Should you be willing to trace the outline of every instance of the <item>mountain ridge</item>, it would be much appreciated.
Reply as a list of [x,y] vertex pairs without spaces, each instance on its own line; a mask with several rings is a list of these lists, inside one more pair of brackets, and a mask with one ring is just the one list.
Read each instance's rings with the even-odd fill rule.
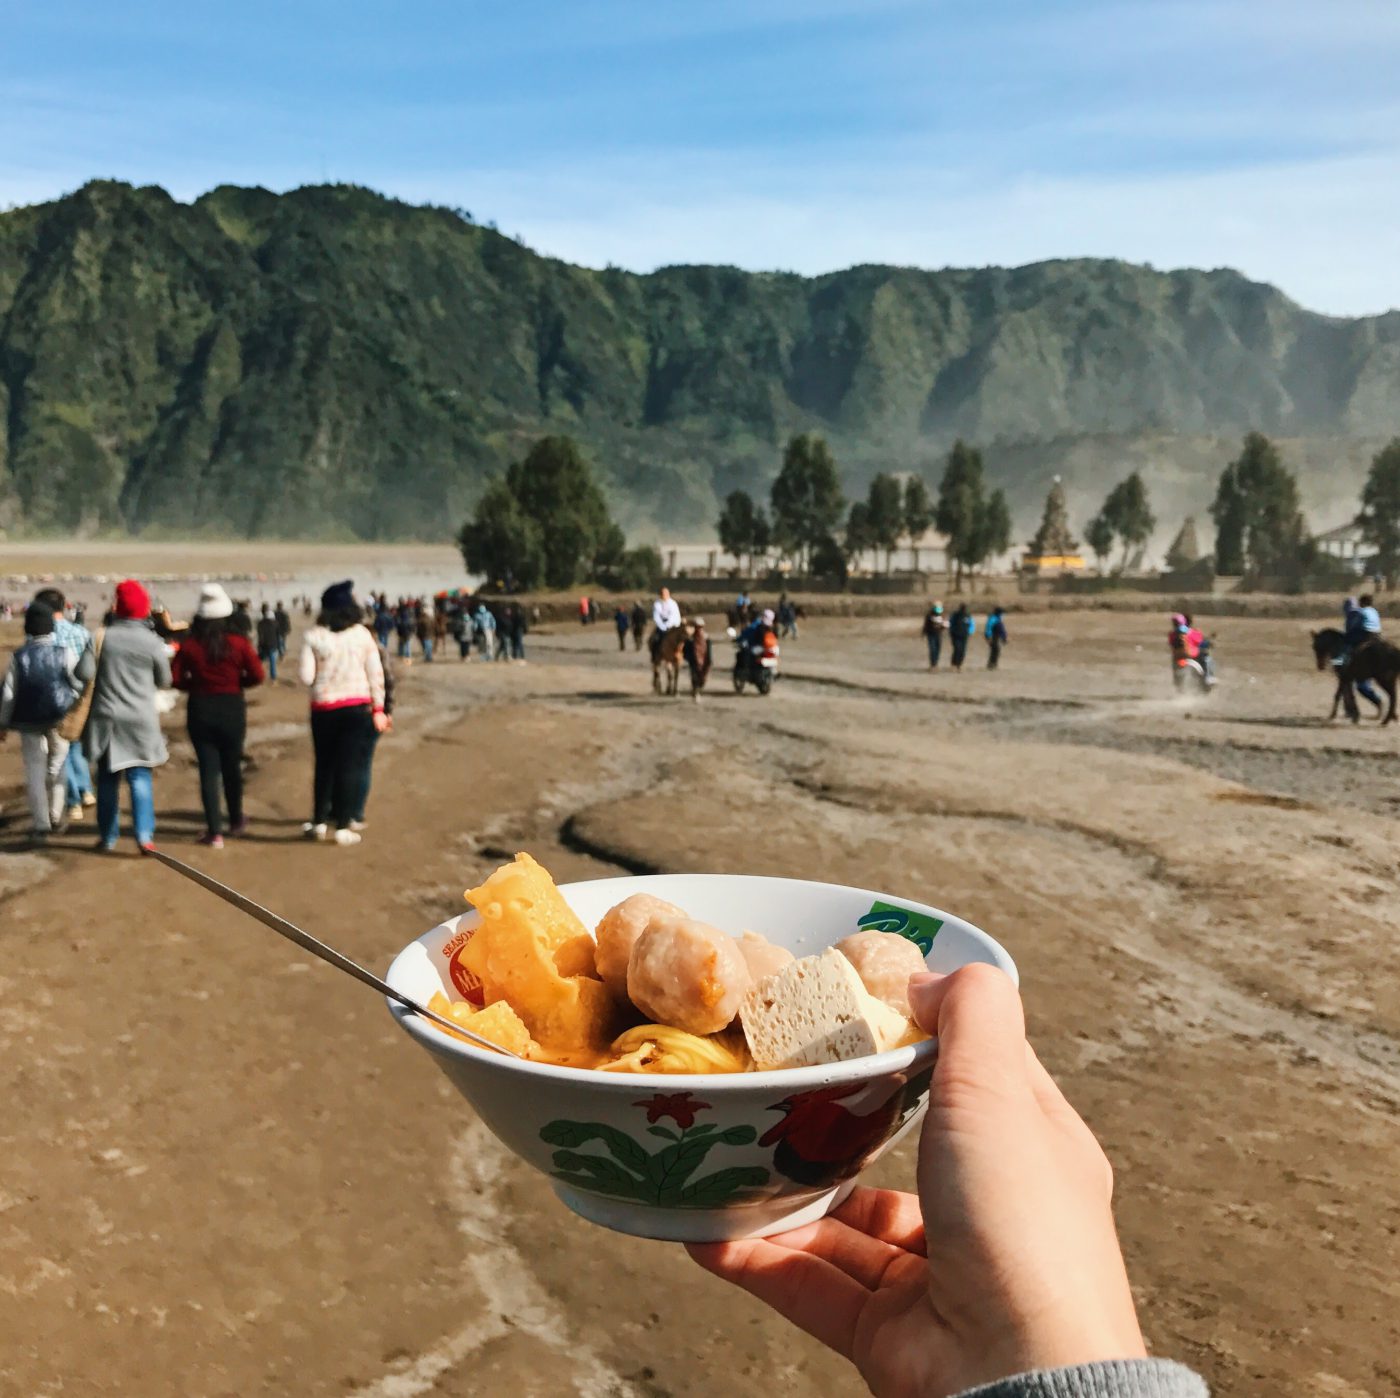
[[719,497],[736,485],[763,492],[790,431],[824,431],[856,492],[876,469],[921,469],[936,481],[940,452],[959,434],[982,443],[993,480],[1009,489],[1020,523],[1029,523],[1051,473],[1065,474],[1079,519],[1127,469],[1145,468],[1163,519],[1207,503],[1214,476],[1246,429],[1286,438],[1309,504],[1324,511],[1359,480],[1369,450],[1400,430],[1400,311],[1349,320],[1304,309],[1276,288],[1229,269],[1167,271],[1108,259],[1050,259],[1020,267],[921,269],[868,264],[815,276],[679,263],[647,273],[585,268],[540,254],[453,209],[407,204],[352,185],[308,186],[284,193],[224,184],[185,204],[156,187],[95,180],[61,199],[0,214],[0,523],[12,528],[212,530],[259,535],[441,536],[461,518],[488,478],[544,431],[572,432],[594,455],[618,516],[633,529],[675,534],[709,527]]

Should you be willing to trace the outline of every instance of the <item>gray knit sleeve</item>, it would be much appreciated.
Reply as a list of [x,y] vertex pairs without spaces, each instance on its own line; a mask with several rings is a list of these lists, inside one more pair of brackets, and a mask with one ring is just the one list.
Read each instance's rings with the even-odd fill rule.
[[1169,1360],[1145,1359],[1113,1361],[1049,1370],[1039,1370],[1010,1377],[965,1391],[955,1398],[1209,1398],[1209,1391],[1204,1381],[1190,1369]]

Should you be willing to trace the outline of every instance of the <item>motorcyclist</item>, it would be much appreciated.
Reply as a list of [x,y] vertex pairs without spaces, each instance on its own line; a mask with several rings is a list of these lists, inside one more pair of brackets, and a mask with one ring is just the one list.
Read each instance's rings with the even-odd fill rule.
[[760,654],[768,647],[776,644],[777,638],[773,631],[776,618],[774,609],[765,609],[740,632],[739,640],[741,646],[751,652]]
[[1178,613],[1172,615],[1168,641],[1175,666],[1185,659],[1195,659],[1199,649],[1199,633],[1195,633],[1196,640],[1192,639],[1193,631],[1188,618],[1185,614]]

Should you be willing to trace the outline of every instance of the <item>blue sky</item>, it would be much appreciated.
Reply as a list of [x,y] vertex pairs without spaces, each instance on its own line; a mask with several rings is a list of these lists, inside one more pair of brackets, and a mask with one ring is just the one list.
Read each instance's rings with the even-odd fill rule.
[[505,3],[261,0],[221,7],[83,0],[12,0],[0,8],[0,205],[48,199],[97,175],[161,184],[183,199],[226,181],[285,188],[326,179],[357,181],[406,198],[462,206],[546,252],[593,265],[707,261],[814,272],[872,260],[927,266],[1013,264],[1069,254],[1120,256],[1164,267],[1234,265],[1321,311],[1354,315],[1400,306],[1400,0],[694,0],[509,0]]

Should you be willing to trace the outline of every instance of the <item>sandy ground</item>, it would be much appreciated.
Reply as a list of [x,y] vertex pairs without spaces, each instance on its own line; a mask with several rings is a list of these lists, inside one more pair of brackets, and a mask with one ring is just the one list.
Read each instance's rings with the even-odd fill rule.
[[[716,690],[703,704],[653,699],[637,657],[618,655],[608,627],[532,635],[528,666],[417,664],[404,676],[398,731],[381,745],[366,843],[350,852],[300,841],[310,776],[302,697],[286,683],[253,698],[252,838],[220,854],[196,849],[198,787],[183,743],[157,781],[164,842],[375,966],[459,904],[461,889],[517,848],[529,848],[563,879],[649,869],[758,871],[857,882],[950,907],[991,930],[1018,958],[1036,1047],[1104,1141],[1117,1169],[1119,1220],[1145,1327],[1155,1349],[1198,1365],[1225,1394],[1371,1395],[1399,1392],[1400,978],[1393,955],[1400,871],[1400,729],[1326,727],[1327,682],[1311,670],[1303,621],[1223,620],[1216,626],[1223,685],[1208,702],[1171,698],[1157,619],[1087,612],[1019,616],[1001,673],[927,674],[915,619],[814,623],[785,652],[787,676],[768,700]],[[575,1219],[489,1136],[372,995],[149,862],[89,855],[87,829],[45,854],[0,854],[0,1060],[5,1064],[0,1160],[0,1391],[6,1394],[309,1395],[850,1395],[863,1391],[845,1365],[693,1267],[677,1248],[614,1236]],[[17,753],[0,748],[0,797],[12,819],[0,843],[17,851]],[[874,1172],[881,1183],[909,1183],[907,1147]]]

